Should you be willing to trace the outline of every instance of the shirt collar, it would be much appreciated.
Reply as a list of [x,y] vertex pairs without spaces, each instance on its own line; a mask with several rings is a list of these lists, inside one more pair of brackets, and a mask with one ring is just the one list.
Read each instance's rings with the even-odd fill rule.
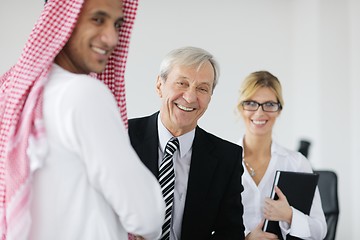
[[[177,137],[179,141],[179,151],[181,159],[190,149],[191,149],[195,134],[195,129],[193,129],[193,130],[189,132]],[[158,116],[158,127],[159,145],[162,151],[163,152],[164,152],[167,142],[173,137],[174,137],[167,129],[163,124],[160,118],[160,113]]]
[[[286,155],[287,153],[284,149],[283,147],[282,147],[273,140],[272,139],[271,148],[271,154],[272,156],[279,155]],[[243,141],[244,137],[241,137],[237,143],[239,145],[242,147],[243,147]]]

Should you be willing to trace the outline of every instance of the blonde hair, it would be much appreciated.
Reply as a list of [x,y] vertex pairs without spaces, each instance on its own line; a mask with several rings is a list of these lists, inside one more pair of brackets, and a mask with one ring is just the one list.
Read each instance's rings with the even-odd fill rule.
[[274,93],[277,99],[277,101],[281,104],[280,109],[282,109],[284,105],[284,102],[282,92],[282,88],[280,82],[277,77],[276,77],[269,72],[267,71],[258,71],[252,73],[246,77],[241,86],[239,92],[239,97],[237,105],[237,110],[241,112],[242,106],[242,102],[249,100],[255,93],[258,89],[263,88],[267,88],[271,89]]

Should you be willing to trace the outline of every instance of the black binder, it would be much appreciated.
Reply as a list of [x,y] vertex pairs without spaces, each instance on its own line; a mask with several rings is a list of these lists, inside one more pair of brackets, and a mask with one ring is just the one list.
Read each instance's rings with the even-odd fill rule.
[[[285,171],[276,171],[272,190],[270,198],[274,199],[278,199],[278,197],[275,193],[275,186],[277,185],[286,197],[290,205],[291,206],[305,214],[309,215],[312,204],[315,191],[318,182],[319,176],[317,173],[293,172]],[[283,239],[279,225],[279,221],[270,221],[266,219],[264,224],[263,231],[270,232],[278,235],[279,239]],[[297,239],[295,238],[287,235],[287,239]]]

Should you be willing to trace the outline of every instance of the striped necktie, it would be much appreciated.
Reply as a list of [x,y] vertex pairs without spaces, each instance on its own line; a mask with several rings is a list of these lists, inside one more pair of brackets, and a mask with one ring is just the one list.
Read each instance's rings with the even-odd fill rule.
[[171,220],[173,201],[174,190],[175,176],[173,164],[173,155],[175,151],[179,148],[179,142],[177,138],[171,138],[168,142],[165,148],[164,156],[160,166],[159,173],[159,181],[162,191],[163,196],[166,204],[165,219],[164,223],[162,227],[162,231],[161,240],[165,240],[169,239],[170,235]]

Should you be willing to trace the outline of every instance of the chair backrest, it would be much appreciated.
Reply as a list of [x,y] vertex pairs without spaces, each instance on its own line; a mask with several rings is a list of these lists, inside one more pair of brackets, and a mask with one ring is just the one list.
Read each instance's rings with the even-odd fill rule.
[[303,139],[301,139],[299,143],[300,144],[298,150],[301,153],[306,157],[308,157],[309,151],[310,145],[311,147],[311,142],[307,140]]
[[314,170],[314,172],[319,174],[318,188],[319,188],[322,204],[323,210],[326,218],[328,231],[326,237],[323,239],[328,240],[335,240],[336,231],[338,220],[339,213],[338,192],[338,181],[336,173],[332,171],[324,170]]

